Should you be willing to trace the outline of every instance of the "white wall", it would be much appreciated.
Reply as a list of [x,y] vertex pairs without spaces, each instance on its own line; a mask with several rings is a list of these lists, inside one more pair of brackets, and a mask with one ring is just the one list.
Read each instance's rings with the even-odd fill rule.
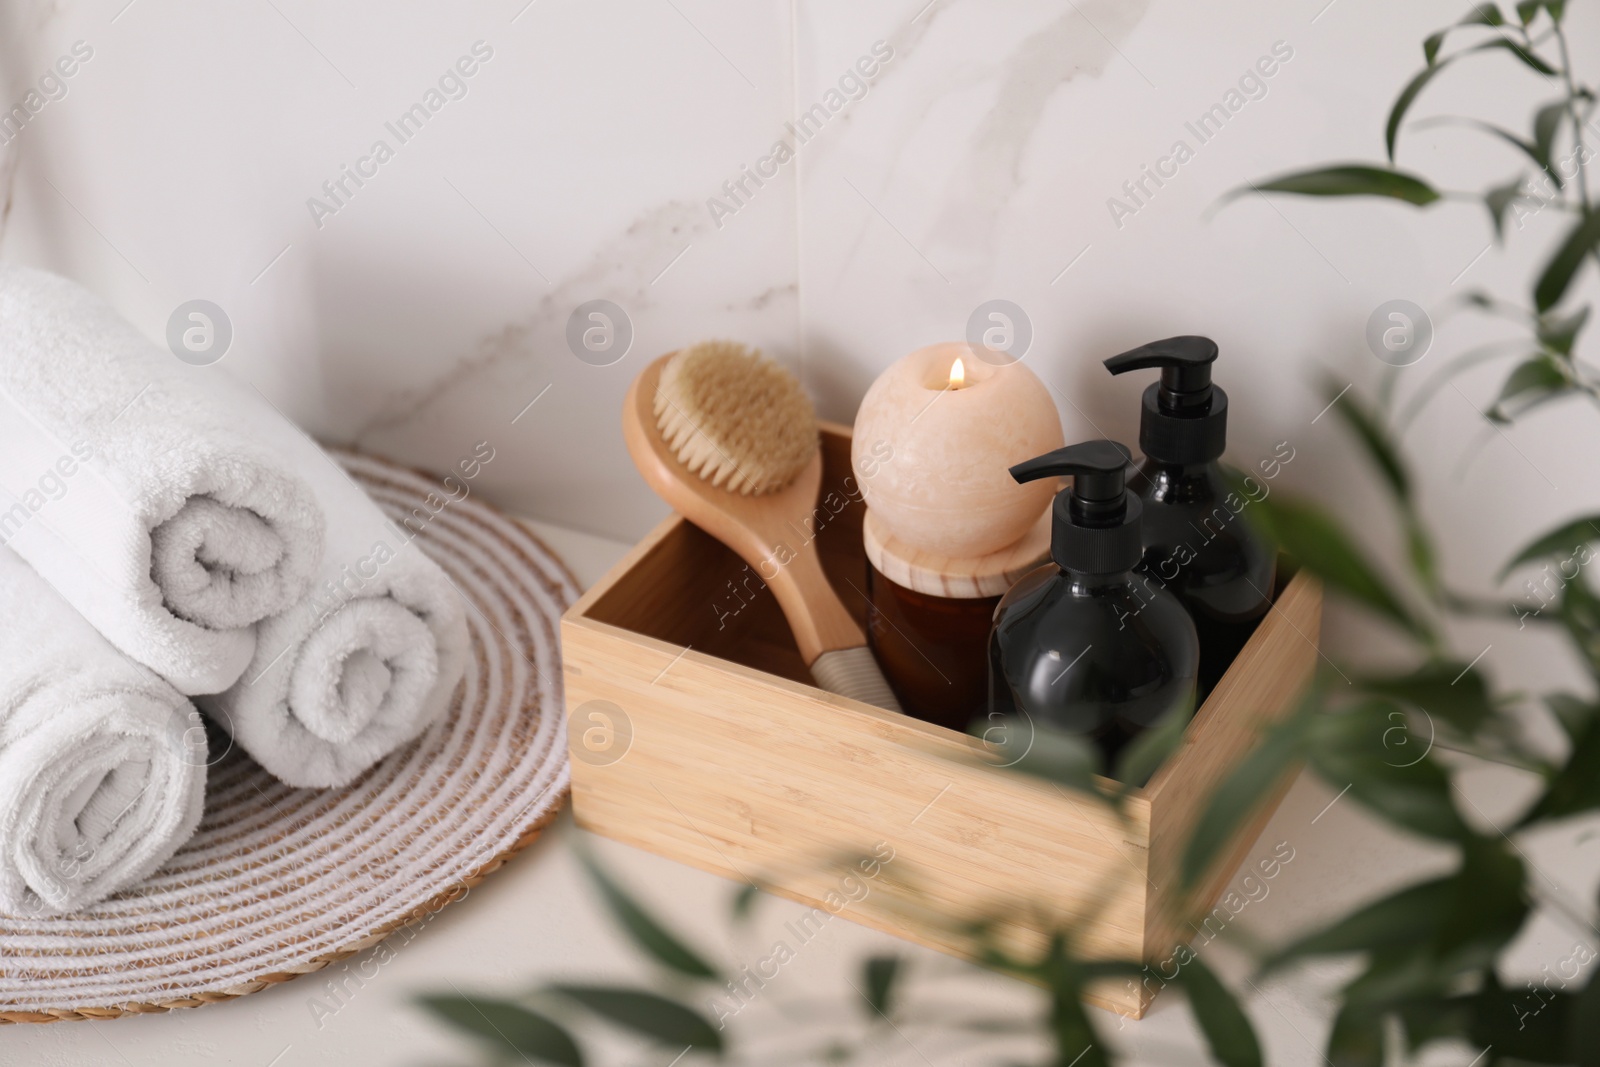
[[[225,6],[164,0],[13,0],[0,27],[5,100],[15,100],[77,39],[93,46],[94,56],[3,152],[6,209],[0,254],[80,277],[156,337],[177,303],[204,296],[227,309],[238,335],[226,362],[318,434],[441,469],[483,437],[500,450],[485,490],[503,506],[616,537],[636,538],[665,511],[635,476],[617,437],[617,414],[627,381],[648,358],[699,337],[732,336],[761,345],[798,367],[828,417],[845,420],[874,374],[914,346],[960,336],[979,302],[1003,297],[1025,308],[1036,334],[1027,360],[1056,389],[1071,437],[1101,431],[1133,441],[1140,381],[1110,381],[1097,362],[1124,347],[1177,332],[1207,332],[1223,345],[1219,377],[1233,396],[1232,456],[1245,465],[1287,439],[1297,451],[1284,482],[1323,495],[1386,549],[1391,542],[1373,491],[1309,382],[1320,371],[1370,386],[1380,368],[1362,341],[1368,313],[1397,296],[1442,313],[1454,292],[1499,283],[1515,294],[1558,223],[1548,214],[1475,263],[1490,234],[1482,209],[1248,199],[1208,215],[1220,195],[1246,180],[1327,160],[1380,158],[1388,101],[1420,62],[1420,38],[1460,15],[1465,2],[1084,0],[942,0],[864,5],[843,0],[550,0],[406,6],[278,1]],[[1465,583],[1483,575],[1533,528],[1600,503],[1595,413],[1569,404],[1503,436],[1485,432],[1471,405],[1487,406],[1500,372],[1489,368],[1444,394],[1413,434],[1423,498],[1444,529],[1447,566]],[[319,228],[305,203],[479,39],[494,49],[468,86]],[[733,215],[716,220],[706,203],[881,40],[894,52],[871,82]],[[1438,79],[1416,114],[1457,106],[1522,126],[1541,97],[1533,77],[1504,56]],[[1515,155],[1458,130],[1409,132],[1400,162],[1464,189],[1516,172]],[[630,354],[611,367],[588,366],[566,349],[564,327],[575,305],[601,297],[624,306],[637,332]],[[1294,55],[1207,144],[1184,128],[1279,42]],[[1106,202],[1183,137],[1196,154],[1134,214],[1115,221]],[[1433,354],[1402,374],[1402,394],[1450,354],[1504,329],[1464,316],[1442,323]],[[1587,70],[1600,66],[1594,6],[1573,4],[1573,36]],[[1516,672],[1543,662],[1512,639]]]
[[[703,0],[438,4],[184,3],[19,2],[6,7],[5,100],[15,99],[76,39],[94,48],[61,101],[50,103],[5,150],[12,203],[0,253],[80,277],[157,338],[176,304],[202,296],[225,308],[237,332],[226,361],[317,434],[441,469],[486,437],[498,448],[485,489],[507,507],[629,537],[666,512],[637,482],[615,430],[625,384],[642,360],[713,331],[793,353],[797,336],[792,175],[781,175],[717,235],[702,201],[771,141],[790,100],[789,8],[776,0],[716,6]],[[623,305],[636,331],[630,355],[606,369],[579,362],[563,339],[574,306],[598,297]],[[492,50],[459,100],[449,100],[407,144],[385,129],[479,40]],[[395,155],[333,215],[315,219],[306,201],[384,138]],[[511,420],[548,385],[551,389],[513,425]]]

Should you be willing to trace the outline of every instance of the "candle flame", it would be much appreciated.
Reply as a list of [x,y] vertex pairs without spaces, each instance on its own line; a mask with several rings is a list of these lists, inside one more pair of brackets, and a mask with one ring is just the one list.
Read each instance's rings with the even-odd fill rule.
[[949,389],[959,389],[963,387],[965,382],[965,370],[963,362],[960,358],[956,358],[953,363],[949,375]]

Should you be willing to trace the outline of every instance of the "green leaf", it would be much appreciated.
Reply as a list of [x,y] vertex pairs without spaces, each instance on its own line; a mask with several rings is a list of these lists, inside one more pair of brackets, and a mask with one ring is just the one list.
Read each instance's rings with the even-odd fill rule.
[[1308,170],[1281,175],[1268,181],[1241,188],[1228,195],[1232,198],[1250,192],[1279,192],[1322,197],[1358,196],[1375,196],[1401,200],[1421,207],[1440,199],[1440,194],[1420,178],[1393,169],[1357,164],[1350,164]]
[[1600,765],[1600,718],[1592,718],[1573,742],[1565,764],[1556,772],[1539,799],[1519,823],[1524,826],[1540,821],[1560,819],[1587,812],[1600,806],[1600,774],[1596,774],[1594,768]]
[[601,897],[616,920],[640,948],[666,967],[692,978],[717,980],[719,976],[714,968],[643,909],[598,863],[586,848],[576,850],[580,861],[600,892]]
[[1059,1067],[1109,1067],[1109,1062],[1097,1039],[1087,1015],[1080,1006],[1074,1011],[1064,1011],[1051,1022],[1052,1035],[1060,1057],[1053,1063]]
[[1429,629],[1411,613],[1390,590],[1388,582],[1381,577],[1333,519],[1315,505],[1292,500],[1285,494],[1275,493],[1246,512],[1255,524],[1290,555],[1329,586],[1378,613],[1423,642],[1430,639]]
[[[1440,125],[1464,125],[1496,137],[1516,148],[1548,173],[1557,189],[1563,188],[1563,179],[1557,170],[1549,166],[1548,160],[1541,160],[1537,149],[1533,143],[1497,125],[1473,117],[1442,115],[1419,120],[1413,123],[1413,128],[1422,128]],[[1518,185],[1522,183],[1523,179],[1518,179]]]
[[1562,244],[1548,262],[1535,287],[1534,294],[1536,309],[1542,314],[1558,304],[1566,293],[1582,263],[1600,243],[1600,211],[1594,211],[1577,221]]
[[1504,17],[1496,5],[1492,3],[1484,3],[1476,6],[1454,26],[1430,35],[1424,42],[1424,53],[1427,63],[1431,66],[1435,62],[1439,49],[1450,29],[1471,25],[1499,26],[1504,24]]
[[1484,196],[1485,204],[1490,214],[1497,240],[1504,240],[1504,216],[1509,207],[1521,197],[1525,179],[1520,176],[1505,185],[1491,188]]
[[755,885],[754,881],[748,881],[734,891],[733,898],[728,903],[728,917],[736,923],[747,923],[755,909],[755,904],[762,895],[762,886]]
[[1193,886],[1227,845],[1235,832],[1294,764],[1304,758],[1304,746],[1319,697],[1313,686],[1289,717],[1271,727],[1260,744],[1242,760],[1206,801],[1185,849],[1182,867],[1184,887]]
[[1562,121],[1567,115],[1567,102],[1564,100],[1543,106],[1536,112],[1533,126],[1535,159],[1546,172],[1554,172],[1551,163],[1551,153]]
[[888,1019],[893,1005],[892,995],[902,962],[900,957],[891,955],[869,957],[863,965],[864,1001],[869,1021],[875,1021],[879,1018]]
[[1346,1003],[1336,1018],[1328,1040],[1326,1057],[1333,1067],[1383,1067],[1385,1049],[1381,1017]]
[[1393,747],[1393,730],[1405,727],[1405,715],[1392,700],[1367,700],[1353,709],[1321,716],[1314,723],[1307,757],[1320,776],[1337,790],[1348,785],[1351,796],[1390,823],[1423,835],[1459,842],[1472,835],[1453,804],[1449,778],[1435,762],[1402,754]]
[[1368,457],[1378,469],[1401,508],[1409,561],[1424,586],[1431,590],[1437,587],[1436,559],[1431,539],[1413,511],[1409,478],[1398,450],[1379,418],[1359,397],[1353,394],[1343,403],[1336,403],[1348,390],[1348,386],[1340,388],[1335,380],[1324,382],[1324,395],[1330,398],[1330,406],[1361,444]]
[[1600,1067],[1600,976],[1600,968],[1592,970],[1583,988],[1574,999],[1569,1025],[1567,1046],[1576,1057],[1576,1067]]
[[[1414,706],[1433,718],[1442,720],[1464,735],[1471,735],[1495,714],[1494,704],[1483,675],[1469,665],[1453,661],[1433,661],[1410,673],[1364,676],[1356,678],[1356,684],[1367,692],[1392,698]],[[1406,762],[1398,753],[1394,758],[1398,762]],[[1399,746],[1391,745],[1391,752]]]
[[1506,990],[1500,987],[1491,968],[1487,973],[1484,990],[1470,999],[1471,1007],[1469,1041],[1478,1048],[1492,1048],[1500,1063],[1529,1062],[1547,1064],[1571,1064],[1574,1060],[1568,1055],[1567,1040],[1572,1027],[1573,996],[1557,989],[1540,989],[1537,994],[1527,989]]
[[1566,582],[1562,598],[1560,618],[1580,657],[1582,657],[1591,673],[1600,679],[1600,603],[1582,576]]
[[1413,1055],[1431,1042],[1453,1039],[1465,1042],[1471,1023],[1471,1004],[1463,997],[1431,997],[1412,1000],[1395,1006],[1397,1014],[1401,1020],[1409,1050]]
[[1396,142],[1400,126],[1406,113],[1424,88],[1436,75],[1446,68],[1454,57],[1437,63],[1433,58],[1429,58],[1429,64],[1405,86],[1393,105],[1385,127],[1385,140],[1387,156],[1391,164],[1395,159]]
[[1050,1028],[1058,1058],[1053,1062],[1060,1067],[1109,1067],[1109,1062],[1081,1002],[1081,988],[1076,980],[1063,981],[1058,978],[1051,981],[1051,1011]]
[[740,887],[734,894],[730,903],[730,917],[736,922],[743,922],[748,920],[761,893],[761,887],[752,882]]
[[1305,936],[1272,954],[1264,967],[1269,970],[1308,956],[1339,955],[1430,943],[1454,889],[1453,878],[1441,878],[1411,886],[1359,908],[1325,928]]
[[721,1035],[701,1014],[679,1003],[649,991],[618,987],[566,984],[552,984],[548,990],[577,1003],[594,1014],[673,1048],[685,1046],[717,1053],[724,1047]]
[[1155,728],[1142,732],[1122,750],[1118,758],[1114,777],[1130,789],[1143,787],[1168,759],[1183,746],[1194,710],[1191,702],[1189,706],[1173,710]]
[[424,1007],[450,1024],[487,1042],[503,1051],[531,1061],[567,1067],[584,1067],[583,1054],[568,1032],[555,1022],[522,1006],[499,999],[440,995],[420,997],[420,1002]]
[[1423,47],[1426,64],[1431,67],[1435,64],[1439,50],[1447,34],[1446,29],[1434,33],[1425,38]]
[[1521,24],[1525,26],[1530,24],[1540,9],[1548,10],[1554,22],[1560,22],[1564,12],[1564,0],[1520,0],[1516,7]]
[[1444,995],[1449,989],[1448,982],[1427,946],[1417,948],[1379,949],[1368,954],[1366,970],[1342,989],[1343,1004],[1350,1010],[1374,1013],[1388,1011],[1396,1004]]
[[[1403,502],[1410,500],[1409,478],[1396,448],[1376,416],[1352,390],[1342,403],[1333,403],[1332,409],[1340,420],[1351,430],[1377,468],[1398,501]],[[1324,383],[1323,393],[1331,402],[1347,392],[1347,388],[1330,381]]]
[[1563,367],[1552,357],[1541,355],[1530,358],[1519,365],[1507,376],[1489,416],[1496,421],[1509,421],[1512,416],[1511,405],[1516,404],[1521,407],[1550,393],[1567,389],[1571,385]]
[[1404,525],[1408,560],[1422,585],[1431,592],[1437,593],[1439,589],[1436,554],[1426,530],[1407,506]]
[[1517,935],[1530,912],[1525,888],[1526,874],[1521,860],[1502,839],[1473,838],[1463,845],[1461,867],[1453,880],[1452,899],[1442,913],[1434,950],[1446,973],[1491,967],[1501,950]]
[[1193,1014],[1207,1041],[1212,1057],[1226,1067],[1263,1067],[1262,1053],[1251,1023],[1232,994],[1203,963],[1198,957],[1194,955],[1183,967],[1180,973],[1183,987],[1188,995]]
[[1587,322],[1591,309],[1590,305],[1585,305],[1571,315],[1560,315],[1553,312],[1540,316],[1537,326],[1537,335],[1540,341],[1546,348],[1565,356],[1570,356],[1577,337]]
[[1577,518],[1541,536],[1526,546],[1503,567],[1499,576],[1501,580],[1518,566],[1550,557],[1576,557],[1584,546],[1600,540],[1600,513]]
[[1534,53],[1508,38],[1498,38],[1468,50],[1472,52],[1478,52],[1503,49],[1511,53],[1525,65],[1537,73],[1549,77],[1559,72]]
[[1600,705],[1596,705],[1575,695],[1566,693],[1548,694],[1544,699],[1546,705],[1561,725],[1570,742],[1575,742],[1595,719],[1600,716]]
[[[1394,162],[1398,132],[1405,115],[1422,91],[1436,75],[1454,61],[1466,55],[1496,50],[1508,51],[1526,66],[1545,77],[1555,76],[1558,72],[1535,53],[1508,38],[1497,36],[1490,40],[1459,52],[1441,61],[1437,59],[1438,47],[1444,36],[1442,32],[1426,39],[1424,49],[1428,65],[1408,82],[1393,105],[1385,128],[1385,141],[1389,162]],[[1530,154],[1545,170],[1554,173],[1550,166],[1548,140],[1543,153],[1537,150],[1537,132],[1535,145],[1531,146],[1507,134],[1501,134],[1525,150],[1534,149]]]
[[[1429,64],[1405,86],[1392,107],[1385,129],[1385,140],[1388,159],[1393,163],[1399,129],[1405,115],[1421,92],[1434,77],[1456,59],[1464,55],[1502,49],[1510,52],[1527,66],[1547,76],[1553,75],[1557,72],[1536,55],[1508,38],[1498,37],[1467,49],[1441,61],[1437,60],[1438,45],[1443,41],[1443,34],[1437,34],[1424,43],[1424,51]],[[1479,21],[1471,15],[1463,23]],[[1548,169],[1548,154],[1543,165]],[[1500,23],[1484,23],[1491,26]]]
[[1102,767],[1102,757],[1092,743],[1083,737],[1020,717],[1008,716],[996,722],[978,720],[968,729],[983,740],[1004,766],[1057,783],[1103,801],[1105,797],[1097,780]]

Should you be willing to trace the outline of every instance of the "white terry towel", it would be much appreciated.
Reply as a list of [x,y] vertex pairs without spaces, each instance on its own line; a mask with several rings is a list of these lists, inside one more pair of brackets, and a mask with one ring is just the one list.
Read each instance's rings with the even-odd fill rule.
[[148,340],[106,304],[70,280],[14,265],[0,265],[0,544],[12,547],[118,648],[189,694],[219,691],[236,682],[255,653],[254,623],[301,600],[320,558],[323,524],[310,490],[258,440],[285,421],[269,404],[213,366],[194,368]]
[[151,874],[191,836],[201,818],[207,754],[203,725],[192,705],[171,686],[120,653],[13,552],[0,547],[0,910],[16,917],[64,913],[95,903]]
[[291,610],[260,623],[256,657],[238,683],[220,696],[200,698],[201,707],[226,729],[253,758],[281,781],[297,787],[342,786],[397,748],[419,736],[447,707],[466,666],[468,639],[463,598],[437,564],[425,557],[406,528],[389,521],[364,491],[311,440],[298,432],[276,443],[311,485],[327,521],[327,551],[310,594]]

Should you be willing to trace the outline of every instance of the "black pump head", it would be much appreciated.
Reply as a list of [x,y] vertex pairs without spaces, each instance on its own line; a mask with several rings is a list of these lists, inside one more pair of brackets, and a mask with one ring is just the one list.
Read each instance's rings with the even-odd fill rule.
[[1114,375],[1137,369],[1161,369],[1161,403],[1164,410],[1176,412],[1201,404],[1210,397],[1212,381],[1211,365],[1217,358],[1218,348],[1214,341],[1203,336],[1183,335],[1147,344],[1105,360],[1104,365]]
[[1141,450],[1158,462],[1184,465],[1209,462],[1220,457],[1225,448],[1227,395],[1212,383],[1212,365],[1218,356],[1218,346],[1209,338],[1187,334],[1148,344],[1107,359],[1103,363],[1113,375],[1139,369],[1161,369],[1161,381],[1144,391],[1140,438]]
[[1095,440],[1061,448],[1011,467],[1009,472],[1019,484],[1047,477],[1072,476],[1075,482],[1070,492],[1080,504],[1091,510],[1100,510],[1108,506],[1120,506],[1124,499],[1126,471],[1132,460],[1131,452],[1122,444],[1108,440]]
[[1072,488],[1058,493],[1053,504],[1052,558],[1062,569],[1091,574],[1118,573],[1132,568],[1142,557],[1141,523],[1142,507],[1139,497],[1126,492],[1125,482],[1132,455],[1125,445],[1109,440],[1094,440],[1062,448],[1009,468],[1012,476],[1019,484],[1047,477],[1070,476],[1075,480]]

